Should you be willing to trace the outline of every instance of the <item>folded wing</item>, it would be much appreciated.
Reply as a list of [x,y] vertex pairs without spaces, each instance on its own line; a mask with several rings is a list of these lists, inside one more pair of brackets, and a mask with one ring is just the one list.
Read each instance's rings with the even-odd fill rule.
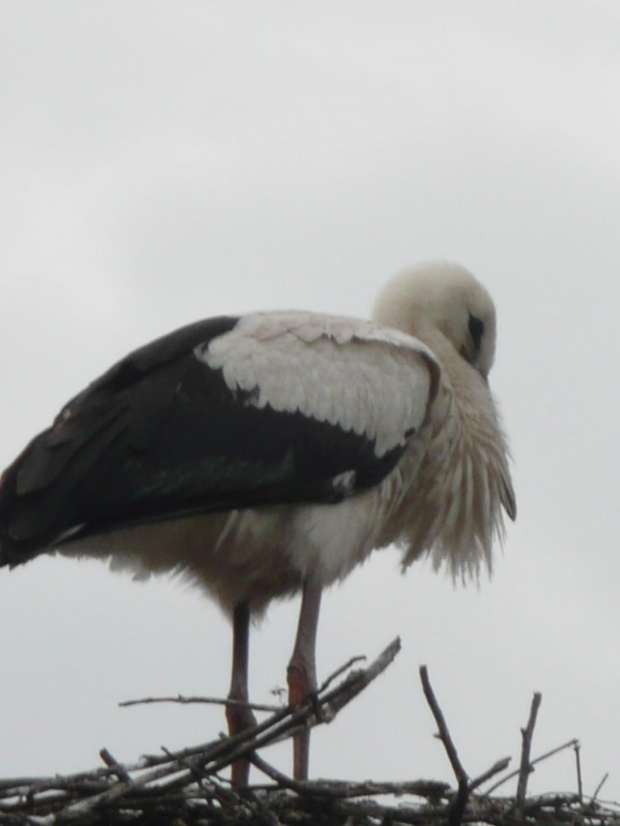
[[376,484],[394,469],[424,420],[436,386],[438,370],[429,352],[416,340],[366,322],[304,313],[276,313],[211,319],[183,328],[127,356],[63,408],[52,427],[36,437],[3,476],[0,491],[1,564],[17,564],[70,538],[108,532],[116,528],[196,514],[282,503],[319,502],[334,503]]

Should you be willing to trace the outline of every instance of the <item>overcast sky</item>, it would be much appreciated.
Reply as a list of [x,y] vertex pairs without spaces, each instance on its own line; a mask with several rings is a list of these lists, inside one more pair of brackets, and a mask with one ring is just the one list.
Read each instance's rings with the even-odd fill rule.
[[[419,688],[417,666],[426,663],[467,770],[474,776],[505,755],[517,758],[533,690],[544,693],[532,752],[539,754],[573,737],[581,738],[584,790],[591,794],[605,772],[611,773],[601,796],[620,800],[619,693],[620,571],[618,497],[620,230],[620,4],[593,0],[312,2],[70,1],[0,3],[0,282],[2,286],[0,464],[6,466],[66,400],[127,351],[182,324],[217,313],[295,307],[365,316],[385,279],[409,264],[432,258],[451,258],[471,268],[495,296],[499,319],[498,357],[491,379],[511,439],[519,516],[496,560],[494,578],[464,590],[420,562],[401,577],[396,552],[382,551],[326,597],[319,633],[318,662],[322,677],[356,653],[374,656],[398,633],[404,649],[392,669],[332,725],[314,735],[311,768],[315,777],[453,779]],[[230,629],[214,605],[176,581],[137,584],[98,565],[42,557],[22,569],[0,572],[0,776],[74,771],[94,766],[104,745],[120,760],[208,740],[225,727],[221,710],[178,707],[116,708],[121,699],[172,693],[226,695],[229,677]],[[252,696],[259,702],[284,683],[299,604],[275,605],[252,639]],[[538,768],[530,783],[533,791],[576,790],[574,756],[568,751]],[[288,749],[264,755],[289,770]]]

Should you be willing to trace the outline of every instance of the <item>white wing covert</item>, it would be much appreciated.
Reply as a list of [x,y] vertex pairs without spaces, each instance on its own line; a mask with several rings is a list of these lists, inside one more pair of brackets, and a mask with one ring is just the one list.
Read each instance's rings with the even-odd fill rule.
[[306,418],[330,424],[344,431],[350,431],[371,441],[376,456],[380,458],[395,447],[404,447],[406,440],[424,423],[440,370],[430,352],[419,340],[373,323],[354,319],[293,312],[248,315],[232,330],[196,350],[196,355],[214,370],[222,370],[229,391],[247,394],[247,404],[284,413],[300,412]]

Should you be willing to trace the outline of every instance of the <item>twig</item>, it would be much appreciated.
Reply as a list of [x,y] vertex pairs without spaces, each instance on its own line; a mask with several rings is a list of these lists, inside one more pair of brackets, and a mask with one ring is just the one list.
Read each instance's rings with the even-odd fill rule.
[[400,637],[396,637],[367,668],[353,671],[348,676],[342,683],[330,692],[319,698],[321,705],[328,704],[334,715],[350,702],[384,671],[390,665],[401,649]]
[[252,703],[238,700],[221,698],[177,695],[178,696],[151,697],[122,701],[118,703],[118,707],[128,707],[140,705],[159,703],[198,704],[212,704],[228,706],[238,706],[254,710],[274,713],[278,711],[283,707],[273,705]]
[[601,789],[607,780],[609,776],[609,772],[606,772],[596,788],[592,797],[592,803],[594,803]]
[[358,662],[364,661],[368,658],[364,655],[358,655],[350,658],[348,661],[338,668],[330,675],[327,677],[321,685],[318,691],[319,694],[327,689],[331,683]]
[[321,780],[313,781],[297,781],[284,774],[256,754],[250,757],[251,762],[261,771],[281,787],[289,789],[299,794],[332,799],[350,799],[356,797],[380,795],[414,795],[427,798],[436,802],[445,797],[450,789],[448,784],[432,781],[412,781],[399,783],[391,782],[378,782],[366,781],[362,782]]
[[299,794],[303,794],[307,791],[306,786],[307,781],[296,781],[278,770],[254,752],[249,757],[251,763],[268,777],[277,783],[280,787],[289,789]]
[[518,816],[522,816],[523,805],[525,800],[529,775],[533,769],[530,762],[530,756],[532,739],[536,721],[538,710],[541,704],[542,696],[540,692],[535,692],[532,699],[529,719],[526,728],[521,730],[522,736],[522,744],[520,768],[516,796],[516,809]]
[[99,753],[102,760],[107,766],[113,768],[115,775],[122,781],[131,782],[131,778],[125,767],[116,760],[111,754],[107,748],[102,748]]
[[423,664],[419,670],[421,680],[425,697],[433,714],[439,730],[439,738],[443,744],[458,782],[458,791],[455,799],[452,804],[448,822],[452,826],[460,826],[469,794],[469,783],[467,774],[459,759],[457,751],[450,734],[443,714],[437,701],[429,679],[427,667]]
[[510,756],[496,761],[489,769],[469,783],[469,791],[470,793],[476,789],[492,777],[507,768],[511,760]]
[[[572,747],[579,742],[576,738],[571,740],[541,755],[535,759],[530,761],[530,767],[532,767],[543,761],[568,748]],[[518,769],[511,772],[489,788],[484,792],[485,796],[488,796],[498,788],[509,780],[519,775],[521,769]]]
[[583,790],[582,777],[580,755],[580,748],[579,743],[575,743],[574,749],[576,764],[577,781],[579,802],[583,802]]

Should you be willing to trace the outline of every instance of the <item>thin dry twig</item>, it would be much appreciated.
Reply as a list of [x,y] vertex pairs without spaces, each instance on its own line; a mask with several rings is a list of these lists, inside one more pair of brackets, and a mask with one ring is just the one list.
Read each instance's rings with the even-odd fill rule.
[[359,662],[365,661],[368,658],[364,655],[357,655],[352,657],[345,663],[328,676],[321,685],[318,691],[320,693],[326,690],[333,681],[339,677],[345,672],[349,670],[353,665]]
[[511,761],[510,756],[497,761],[486,771],[470,782],[468,787],[470,793],[486,782],[492,777],[506,769]]
[[126,769],[113,757],[107,748],[102,748],[99,753],[102,760],[107,766],[113,768],[115,775],[122,781],[131,782],[130,776]]
[[609,776],[609,772],[606,772],[597,786],[592,797],[592,802],[596,801],[596,800],[601,789],[607,780]]
[[464,768],[461,763],[455,746],[450,734],[442,711],[437,701],[428,676],[428,671],[426,666],[422,665],[419,670],[425,696],[439,729],[438,735],[443,744],[458,782],[467,784],[468,778]]
[[296,781],[278,770],[266,761],[254,753],[250,759],[256,767],[281,787],[289,789],[299,794],[316,796],[324,798],[341,799],[349,799],[362,796],[383,795],[412,795],[424,797],[438,802],[443,798],[447,798],[450,788],[448,784],[434,781],[378,782],[366,781],[362,782],[321,780],[313,781]]
[[[539,763],[553,756],[562,751],[574,746],[580,742],[576,739],[572,739],[530,761],[530,766],[533,767]],[[485,791],[485,795],[490,795],[509,780],[519,775],[520,768],[509,773]]]
[[348,676],[340,685],[321,696],[322,692],[318,692],[321,706],[327,705],[334,715],[358,695],[390,665],[401,649],[400,637],[396,637],[367,668],[354,670]]
[[254,753],[250,756],[251,763],[264,774],[283,788],[289,789],[302,795],[306,790],[305,785],[307,781],[296,781],[278,770],[258,755],[258,754]]
[[278,705],[260,704],[225,698],[176,695],[178,696],[149,697],[138,699],[122,701],[118,703],[118,707],[130,707],[140,705],[166,703],[189,704],[211,704],[227,706],[239,706],[253,710],[269,712],[273,713],[281,710],[282,706]]
[[576,764],[576,768],[578,791],[578,796],[580,801],[583,801],[583,789],[581,768],[580,751],[580,747],[579,743],[575,743],[574,747],[575,758]]
[[456,797],[452,806],[448,822],[452,826],[460,826],[469,794],[469,778],[458,756],[457,751],[450,734],[443,714],[437,701],[429,679],[427,667],[423,664],[419,670],[421,680],[425,697],[433,714],[439,730],[438,738],[442,741],[458,783],[458,789]]
[[530,760],[531,745],[538,711],[542,700],[542,696],[540,692],[535,692],[532,699],[529,718],[526,728],[521,730],[522,736],[522,743],[521,758],[517,788],[516,797],[516,808],[517,817],[521,818],[523,813],[523,805],[525,800],[529,775],[533,770]]

